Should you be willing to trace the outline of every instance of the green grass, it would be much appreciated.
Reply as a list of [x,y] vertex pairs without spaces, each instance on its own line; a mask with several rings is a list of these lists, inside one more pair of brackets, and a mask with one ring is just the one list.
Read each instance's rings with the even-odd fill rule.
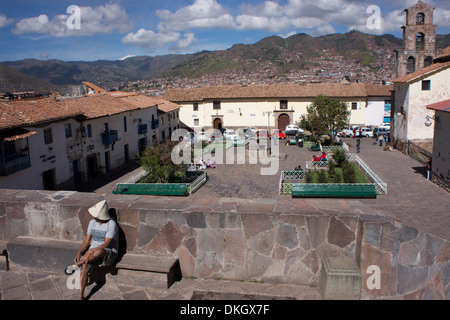
[[[358,167],[353,163],[350,164],[355,168],[356,183],[366,184],[370,183],[368,180]],[[311,184],[312,183],[318,184],[318,173],[319,172],[316,171],[312,172],[312,180]],[[329,176],[328,171],[325,171],[325,175],[327,176],[328,182],[329,183],[334,183],[334,181],[333,176]],[[338,167],[335,167],[335,174],[339,173],[339,174],[343,177],[343,173],[342,168]],[[341,183],[345,183],[343,179],[343,178],[342,178]]]

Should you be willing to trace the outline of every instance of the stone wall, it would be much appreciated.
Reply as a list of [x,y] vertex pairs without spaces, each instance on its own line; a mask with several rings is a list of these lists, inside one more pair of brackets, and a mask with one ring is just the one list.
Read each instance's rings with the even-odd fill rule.
[[[246,210],[224,210],[216,212],[207,209],[189,210],[176,207],[168,208],[156,197],[115,196],[109,206],[115,209],[128,252],[143,253],[179,257],[183,276],[283,283],[290,283],[314,286],[319,284],[322,258],[339,256],[352,257],[362,269],[362,299],[376,299],[380,298],[449,299],[450,283],[450,243],[445,240],[404,225],[397,221],[380,216],[338,212],[334,214],[317,214],[305,208],[281,213],[260,213],[249,204]],[[30,236],[79,241],[83,239],[90,217],[87,209],[103,198],[93,195],[73,193],[51,193],[39,192],[32,201],[31,193],[23,192],[24,196],[15,196],[13,202],[4,192],[0,194],[0,240],[9,240],[17,236]],[[373,265],[380,267],[381,285],[379,289],[370,289],[367,282],[372,274],[366,270]]]

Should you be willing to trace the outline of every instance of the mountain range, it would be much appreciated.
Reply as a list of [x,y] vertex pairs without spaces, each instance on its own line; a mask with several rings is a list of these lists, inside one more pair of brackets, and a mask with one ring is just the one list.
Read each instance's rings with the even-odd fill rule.
[[[106,89],[118,88],[129,82],[159,78],[193,78],[230,71],[237,71],[252,74],[265,71],[264,76],[284,76],[293,72],[305,72],[317,70],[326,70],[332,62],[340,61],[342,68],[345,64],[349,70],[353,69],[375,74],[383,80],[391,80],[395,58],[394,50],[400,50],[404,41],[392,35],[370,35],[355,31],[344,34],[334,34],[318,37],[313,37],[306,34],[297,34],[287,38],[273,36],[265,38],[254,44],[237,44],[227,50],[205,51],[194,54],[155,56],[139,56],[117,61],[71,61],[30,59],[15,61],[8,61],[0,63],[0,92],[47,89],[51,91],[58,87],[69,85],[79,85],[83,81],[92,82]],[[437,35],[438,50],[450,46],[450,35]]]

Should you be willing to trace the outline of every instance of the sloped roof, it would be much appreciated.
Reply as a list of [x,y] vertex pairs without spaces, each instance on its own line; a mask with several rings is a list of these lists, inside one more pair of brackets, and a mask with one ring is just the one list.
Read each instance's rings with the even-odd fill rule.
[[49,98],[36,100],[14,101],[10,102],[4,101],[0,101],[0,130],[7,130],[15,128],[30,126],[34,126],[45,123],[79,117],[86,119],[93,119],[110,116],[129,111],[150,107],[148,106],[138,107],[125,100],[119,99],[106,95],[94,95],[77,98],[64,100],[57,100]]
[[426,108],[438,111],[449,112],[450,112],[450,100],[447,100],[443,101],[426,106]]
[[450,61],[448,62],[436,63],[412,73],[396,79],[393,83],[409,83],[431,74],[435,73],[450,67]]
[[0,130],[8,129],[25,126],[36,125],[43,123],[61,120],[75,117],[80,114],[80,110],[75,110],[66,105],[61,101],[57,101],[53,99],[41,99],[37,100],[33,100],[13,101],[9,102],[5,101],[0,101]]
[[119,98],[140,108],[147,107],[157,106],[159,111],[166,113],[174,111],[181,108],[181,106],[168,100],[156,97],[150,97],[143,95],[129,95],[127,96],[123,96]]
[[336,83],[322,83],[318,84],[313,84],[301,85],[297,84],[287,85],[275,85],[231,86],[209,87],[200,88],[176,89],[168,90],[164,96],[167,99],[173,102],[181,102],[200,101],[216,99],[232,99],[265,98],[314,98],[321,94],[336,98],[359,97],[366,97],[370,94],[375,95],[390,96],[390,92],[393,88],[389,86],[378,86],[359,83],[346,84]]

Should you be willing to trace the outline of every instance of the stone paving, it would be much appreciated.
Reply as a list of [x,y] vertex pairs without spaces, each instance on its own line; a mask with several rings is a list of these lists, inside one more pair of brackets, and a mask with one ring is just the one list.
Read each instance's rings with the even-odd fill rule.
[[[220,295],[223,299],[256,300],[264,299],[283,300],[321,300],[319,289],[305,286],[282,284],[275,284],[218,280],[183,279],[168,289],[153,288],[148,286],[131,285],[112,276],[108,275],[106,282],[102,284],[95,283],[88,285],[85,292],[89,300],[178,300],[205,299],[213,295]],[[30,271],[18,270],[14,271],[0,271],[0,300],[76,300],[78,291],[67,286],[68,276],[61,274],[38,273]]]
[[[218,207],[223,211],[257,210],[261,212],[281,212],[301,207],[304,210],[327,212],[344,209],[363,214],[367,213],[387,216],[446,239],[450,239],[450,218],[448,214],[450,206],[450,197],[449,193],[426,179],[423,165],[397,151],[385,151],[377,145],[372,145],[371,139],[363,139],[360,156],[376,173],[383,177],[388,184],[388,194],[374,199],[337,200],[333,199],[296,199],[278,194],[279,175],[260,176],[260,165],[219,165],[217,169],[208,169],[209,180],[199,191],[187,198],[175,198],[161,197],[161,206],[173,208],[191,206],[213,211]],[[317,288],[300,286],[217,280],[184,279],[167,290],[131,286],[116,279],[109,279],[97,292],[95,286],[91,285],[85,292],[93,291],[91,300],[138,300],[157,299],[184,300],[216,294],[226,298],[233,297],[247,298],[276,297],[283,299],[315,300],[321,298]],[[69,290],[66,285],[67,277],[61,274],[45,274],[21,270],[13,270],[6,272],[0,272],[0,300],[40,300],[76,299],[76,291]],[[299,163],[304,167],[306,162],[316,153],[307,150],[281,144],[279,151],[287,157],[280,161],[280,170],[293,170]],[[94,190],[109,199],[116,183],[112,182]],[[351,145],[350,152],[356,152],[354,139],[345,139]]]

